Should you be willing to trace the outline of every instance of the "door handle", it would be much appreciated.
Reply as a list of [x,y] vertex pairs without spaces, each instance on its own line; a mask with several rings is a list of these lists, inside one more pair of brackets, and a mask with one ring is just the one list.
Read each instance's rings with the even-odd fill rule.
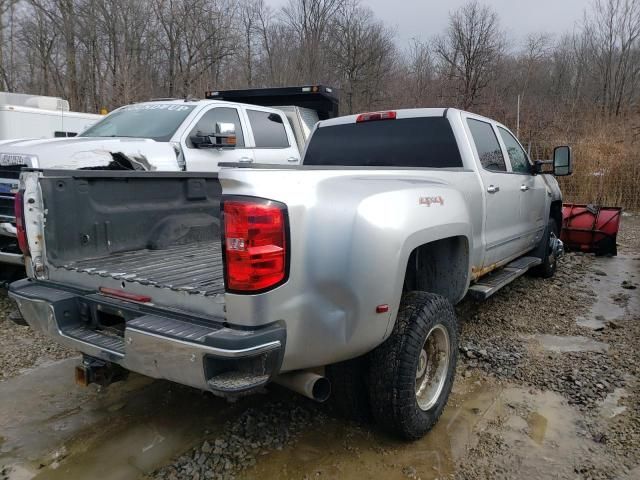
[[520,186],[520,190],[524,192],[529,190],[529,187],[528,186],[523,184],[523,185]]
[[487,192],[492,194],[495,193],[499,192],[500,188],[499,186],[490,185],[487,189]]
[[287,161],[291,163],[296,162],[300,161],[299,160],[298,158],[294,157],[289,157],[288,156]]
[[253,162],[253,159],[249,157],[241,157],[239,160],[240,163],[249,163]]

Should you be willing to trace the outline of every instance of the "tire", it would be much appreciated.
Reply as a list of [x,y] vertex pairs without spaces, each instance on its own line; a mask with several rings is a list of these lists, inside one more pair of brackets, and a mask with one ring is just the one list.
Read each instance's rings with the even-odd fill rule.
[[329,406],[337,416],[360,423],[371,422],[371,410],[369,401],[368,390],[369,357],[366,355],[361,357],[330,365],[326,367],[325,374],[331,383],[332,394],[328,402]]
[[557,223],[553,218],[549,218],[540,244],[536,249],[534,255],[542,259],[542,263],[539,265],[531,269],[531,274],[538,277],[547,278],[553,277],[557,269],[557,257],[553,254],[550,242],[550,236],[552,233],[557,237],[559,237],[559,229]]
[[[370,354],[369,397],[373,416],[376,422],[389,433],[408,440],[416,440],[424,436],[435,424],[441,415],[450,394],[455,374],[458,348],[458,332],[455,312],[450,302],[443,297],[430,293],[414,291],[404,294],[393,330],[389,338]],[[433,389],[433,395],[421,396],[421,404],[417,394],[418,368],[424,368],[423,378],[428,379],[433,365],[437,367],[432,378],[439,380],[432,382],[439,386]],[[428,335],[430,347],[432,341],[440,339],[443,346],[447,345],[448,353],[440,352],[440,363],[434,362],[434,355],[430,359],[424,348]],[[427,389],[424,393],[429,393],[432,389]]]

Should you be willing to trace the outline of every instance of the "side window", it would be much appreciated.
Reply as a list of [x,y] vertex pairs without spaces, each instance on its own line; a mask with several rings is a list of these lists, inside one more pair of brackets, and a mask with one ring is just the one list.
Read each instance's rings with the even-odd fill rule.
[[500,135],[507,148],[509,159],[512,167],[512,171],[518,173],[530,173],[531,171],[525,152],[515,138],[506,130],[498,126],[498,128]]
[[190,148],[194,148],[191,142],[190,137],[198,133],[203,134],[214,134],[216,131],[216,123],[232,123],[235,125],[236,139],[236,148],[241,148],[245,146],[241,123],[237,110],[233,108],[217,107],[206,112],[200,119],[189,135],[187,140],[187,144]]
[[279,114],[252,110],[247,110],[247,112],[255,140],[256,148],[286,148],[290,147],[282,117]]
[[467,122],[473,138],[482,165],[485,169],[493,171],[507,171],[506,166],[500,145],[491,125],[489,123],[469,118]]

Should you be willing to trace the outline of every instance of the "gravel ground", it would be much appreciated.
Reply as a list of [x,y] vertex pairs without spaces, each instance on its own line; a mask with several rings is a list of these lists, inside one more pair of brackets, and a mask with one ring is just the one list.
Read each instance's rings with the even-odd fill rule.
[[[466,301],[457,308],[462,321],[460,374],[469,376],[478,370],[505,383],[513,383],[559,393],[578,410],[587,435],[597,443],[605,446],[610,457],[592,463],[586,456],[575,468],[576,478],[620,478],[640,464],[640,362],[636,350],[640,342],[640,311],[631,311],[623,318],[596,330],[579,326],[575,319],[588,311],[596,295],[592,287],[605,273],[593,267],[594,256],[571,253],[566,255],[555,277],[551,280],[524,277],[480,306]],[[499,476],[503,456],[498,453],[504,449],[504,440],[498,436],[481,437],[476,449],[460,464],[457,478],[478,478],[477,465],[481,455],[484,465],[482,473],[492,472]],[[609,351],[554,352],[532,347],[532,337],[548,334],[563,336],[579,336],[609,345]],[[618,238],[620,254],[631,256],[636,261],[640,260],[640,215],[624,216],[621,231]],[[640,279],[632,278],[621,283],[619,292],[612,294],[613,302],[624,305],[637,290],[629,289]],[[623,413],[605,421],[600,413],[605,399],[621,395],[617,406]]]
[[0,290],[0,382],[20,374],[22,371],[50,361],[61,359],[76,355],[75,353],[27,327],[17,325],[8,319],[8,314],[15,308],[13,303],[8,297],[4,290]]
[[223,480],[231,480],[240,472],[255,465],[258,458],[276,450],[281,450],[286,446],[291,445],[302,432],[321,424],[325,416],[320,407],[300,398],[290,398],[286,402],[272,401],[258,407],[250,407],[223,427],[224,434],[210,439],[176,459],[173,463],[161,469],[148,478],[167,480],[179,480],[185,478],[196,480],[210,479]]
[[[587,312],[593,301],[593,293],[585,281],[593,256],[571,253],[565,256],[561,266],[553,279],[544,279],[524,277],[480,305],[468,301],[458,307],[459,318],[463,319],[461,350],[463,360],[469,369],[480,368],[489,375],[563,393],[573,404],[590,405],[605,398],[609,390],[622,385],[621,374],[611,369],[606,360],[606,355],[589,352],[561,353],[530,351],[530,338],[539,335],[580,336],[589,335],[590,331],[577,325],[575,317]],[[609,387],[603,389],[595,385],[602,382]],[[596,339],[601,340],[599,333]]]

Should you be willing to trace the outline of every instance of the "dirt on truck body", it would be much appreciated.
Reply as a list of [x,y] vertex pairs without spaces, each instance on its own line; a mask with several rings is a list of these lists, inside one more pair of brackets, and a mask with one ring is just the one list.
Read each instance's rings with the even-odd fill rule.
[[551,478],[636,479],[640,474],[640,391],[637,347],[640,343],[639,295],[640,277],[640,216],[623,216],[618,257],[611,258],[569,253],[560,262],[555,280],[549,281],[523,276],[483,304],[465,300],[457,309],[461,325],[458,373],[448,405],[438,425],[423,439],[411,444],[392,439],[371,426],[354,424],[335,417],[327,404],[319,405],[274,386],[263,395],[241,399],[232,405],[189,388],[134,375],[105,389],[76,387],[68,372],[77,355],[27,328],[18,326],[5,319],[12,306],[3,295],[0,320],[0,479],[39,479],[96,478],[106,479],[259,478],[460,478]]

